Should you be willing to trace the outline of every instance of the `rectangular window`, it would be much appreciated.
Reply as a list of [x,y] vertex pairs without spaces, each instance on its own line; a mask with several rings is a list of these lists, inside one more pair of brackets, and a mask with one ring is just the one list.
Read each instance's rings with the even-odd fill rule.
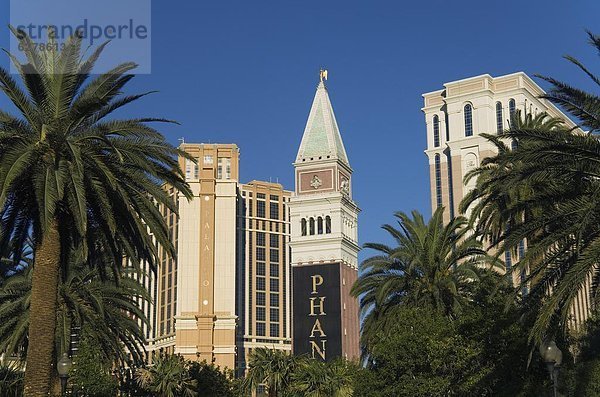
[[226,158],[225,161],[226,166],[225,175],[225,179],[231,179],[231,158]]
[[275,248],[271,248],[273,249],[270,249],[270,261],[273,262],[279,262],[279,250]]
[[262,246],[263,248],[266,244],[266,240],[265,233],[263,232],[258,232],[256,233],[257,239],[257,243],[256,241],[257,246]]
[[278,308],[271,308],[270,311],[270,322],[279,322],[279,316],[280,312]]
[[266,302],[266,296],[265,292],[256,292],[256,302],[257,306],[265,306]]
[[519,260],[522,260],[525,256],[525,241],[523,240],[521,240],[519,244],[518,252],[519,254]]
[[194,170],[194,162],[191,160],[190,159],[186,159],[185,164],[185,178],[188,179],[192,179]]
[[256,274],[260,276],[265,276],[266,272],[266,264],[263,262],[257,262]]
[[217,169],[217,179],[223,179],[223,173],[224,163],[224,159],[222,158],[218,158]]
[[256,320],[259,321],[266,321],[266,311],[265,307],[257,307],[256,310]]
[[270,296],[270,306],[278,308],[279,306],[279,294],[277,293],[271,293]]
[[279,196],[277,195],[270,195],[270,199],[271,201],[275,201],[278,202],[279,200]]
[[507,272],[511,270],[512,264],[511,252],[508,250],[506,250],[505,253],[505,265]]
[[273,248],[278,248],[279,246],[279,235],[275,234],[271,234],[270,237],[270,247]]
[[257,336],[265,336],[265,330],[266,332],[265,323],[257,322],[256,325],[256,332]]
[[276,202],[271,202],[270,205],[270,219],[278,219],[279,217],[279,204]]
[[270,276],[273,277],[279,277],[279,264],[275,263],[271,263],[270,266]]
[[264,199],[266,198],[265,194],[261,193],[257,193],[256,197],[259,199]]
[[231,179],[231,158],[225,158],[221,157],[223,158],[218,158],[217,169],[217,179]]
[[270,324],[270,336],[273,337],[279,337],[279,324]]
[[271,278],[270,281],[270,291],[273,292],[279,292],[279,279],[277,278]]
[[256,250],[256,259],[259,261],[264,261],[266,260],[265,256],[265,248],[259,247]]
[[439,154],[435,154],[435,175],[436,197],[436,203],[438,208],[442,206],[442,197],[441,174],[441,158]]
[[256,216],[261,218],[265,218],[266,214],[265,213],[265,202],[263,201],[257,201],[257,212]]
[[261,291],[265,291],[266,289],[266,284],[265,277],[257,277],[256,280],[256,289]]

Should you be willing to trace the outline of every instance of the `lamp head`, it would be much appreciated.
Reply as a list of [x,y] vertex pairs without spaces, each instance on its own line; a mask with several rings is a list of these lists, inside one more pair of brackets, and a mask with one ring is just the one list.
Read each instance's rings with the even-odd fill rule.
[[68,374],[72,366],[72,362],[70,358],[68,357],[67,353],[63,353],[57,364],[57,370],[59,374],[60,377],[64,377],[68,376]]
[[562,363],[563,354],[561,350],[557,346],[554,340],[550,340],[552,341],[545,343],[540,346],[540,352],[543,359],[547,364],[553,364],[559,367]]

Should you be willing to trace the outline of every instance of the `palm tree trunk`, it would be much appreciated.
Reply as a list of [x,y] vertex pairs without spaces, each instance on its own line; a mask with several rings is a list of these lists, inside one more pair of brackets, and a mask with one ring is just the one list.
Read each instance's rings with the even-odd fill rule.
[[32,284],[30,308],[29,339],[27,354],[24,390],[24,397],[47,397],[51,386],[52,372],[54,368],[54,345],[56,321],[58,280],[60,265],[60,235],[56,218],[50,224],[46,230],[42,240],[35,250],[35,259],[33,267]]

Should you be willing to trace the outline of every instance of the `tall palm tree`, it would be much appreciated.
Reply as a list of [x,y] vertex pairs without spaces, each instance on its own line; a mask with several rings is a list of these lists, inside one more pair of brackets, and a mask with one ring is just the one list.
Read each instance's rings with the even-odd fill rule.
[[[138,366],[143,363],[143,347],[145,339],[141,325],[148,323],[141,308],[142,302],[150,299],[147,291],[143,285],[132,276],[138,273],[133,268],[123,268],[122,277],[117,284],[113,276],[109,275],[107,280],[101,280],[97,269],[80,264],[70,266],[66,275],[61,280],[58,291],[58,307],[56,320],[55,349],[59,352],[68,352],[71,335],[84,329],[89,342],[98,347],[103,354],[104,361],[117,362],[125,362],[131,357]],[[7,279],[6,283],[0,290],[0,352],[15,353],[25,353],[28,343],[28,332],[30,324],[30,307],[32,270],[30,267]]]
[[[464,209],[471,206],[473,219],[479,231],[496,237],[492,240],[499,251],[515,250],[520,241],[527,241],[527,251],[515,266],[515,270],[527,270],[530,274],[522,281],[530,286],[530,293],[525,301],[537,310],[537,318],[530,336],[540,342],[553,327],[560,326],[566,331],[572,306],[579,293],[589,284],[594,305],[598,303],[600,248],[600,142],[594,132],[600,131],[600,97],[551,78],[541,77],[554,86],[545,98],[563,107],[580,121],[580,126],[590,129],[589,133],[569,128],[559,120],[545,116],[518,115],[512,121],[510,128],[500,136],[484,135],[498,148],[498,155],[487,159],[467,177],[478,179],[476,187],[460,206]],[[573,57],[567,58],[600,85],[600,78],[594,75]],[[600,37],[589,33],[591,44],[600,51]],[[514,140],[519,144],[510,151],[502,141]]]
[[68,258],[72,249],[80,249],[89,256],[105,255],[113,259],[107,262],[118,267],[124,255],[136,264],[143,260],[154,266],[157,254],[153,238],[173,256],[174,252],[165,223],[156,204],[176,210],[175,204],[160,187],[166,183],[189,197],[190,192],[176,158],[183,153],[167,143],[162,135],[147,123],[168,121],[152,118],[126,119],[107,119],[113,112],[147,94],[123,96],[121,91],[133,76],[130,72],[137,66],[133,63],[125,63],[88,81],[91,72],[105,45],[101,45],[86,59],[82,59],[80,33],[76,33],[59,47],[52,31],[43,52],[24,32],[12,29],[27,60],[22,64],[15,55],[8,54],[20,76],[21,86],[5,69],[0,69],[0,89],[12,102],[21,115],[15,116],[0,110],[0,252],[4,252],[10,241],[17,241],[9,257],[19,261],[20,246],[31,232],[34,252],[25,390],[27,396],[44,396],[48,394],[53,367],[59,269],[62,258]]
[[350,397],[353,393],[353,384],[357,369],[353,364],[341,359],[330,362],[325,362],[308,358],[304,358],[300,363],[296,371],[292,377],[292,387],[294,391],[298,396],[309,397]]
[[292,375],[298,366],[298,358],[281,350],[264,348],[258,348],[253,350],[249,358],[248,365],[248,370],[243,386],[246,392],[252,392],[261,386],[265,386],[269,397],[281,397],[286,396],[290,392]]
[[377,340],[379,332],[386,329],[387,322],[394,321],[393,310],[401,304],[425,305],[435,308],[450,316],[454,316],[469,299],[470,286],[478,277],[478,271],[483,266],[498,266],[497,262],[482,249],[482,244],[467,226],[467,220],[463,217],[454,218],[445,226],[443,219],[443,208],[439,207],[434,213],[430,221],[426,223],[422,215],[416,211],[412,211],[412,217],[402,212],[396,212],[399,228],[387,224],[382,227],[394,238],[395,246],[390,246],[379,243],[366,243],[365,248],[376,250],[378,254],[362,262],[359,278],[352,289],[352,294],[360,299],[360,306],[363,319],[361,342],[364,357],[371,340]]
[[139,385],[146,390],[152,393],[153,396],[162,397],[193,397],[197,395],[195,391],[196,381],[191,378],[189,371],[189,365],[181,356],[175,355],[159,356],[153,360],[153,365],[147,368],[138,369],[136,373],[136,379]]

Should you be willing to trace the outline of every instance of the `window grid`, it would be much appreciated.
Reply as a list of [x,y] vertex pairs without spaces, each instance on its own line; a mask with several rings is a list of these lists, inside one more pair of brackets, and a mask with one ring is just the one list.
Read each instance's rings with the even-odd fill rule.
[[277,323],[271,323],[270,326],[270,336],[273,337],[279,337],[279,324]]
[[465,136],[469,137],[473,135],[472,111],[472,105],[468,104],[464,106],[464,112],[465,132]]
[[279,306],[279,293],[272,292],[271,294],[270,292],[270,306],[273,307],[278,308]]
[[442,198],[441,175],[441,164],[440,155],[436,153],[435,158],[435,172],[436,194],[436,200],[437,206],[438,208],[442,206]]
[[496,114],[497,132],[498,134],[502,133],[504,128],[503,125],[503,114],[502,103],[497,101],[496,106]]
[[270,215],[269,213],[270,219],[278,219],[279,217],[279,206],[278,202],[270,202]]
[[512,97],[509,101],[509,110],[510,124],[512,127],[513,119],[515,117],[516,111],[516,103],[514,99]]
[[263,218],[265,218],[265,201],[259,200],[257,202],[257,208],[256,217]]
[[433,122],[434,142],[434,147],[439,147],[440,145],[439,125],[439,118],[436,114],[433,118]]

